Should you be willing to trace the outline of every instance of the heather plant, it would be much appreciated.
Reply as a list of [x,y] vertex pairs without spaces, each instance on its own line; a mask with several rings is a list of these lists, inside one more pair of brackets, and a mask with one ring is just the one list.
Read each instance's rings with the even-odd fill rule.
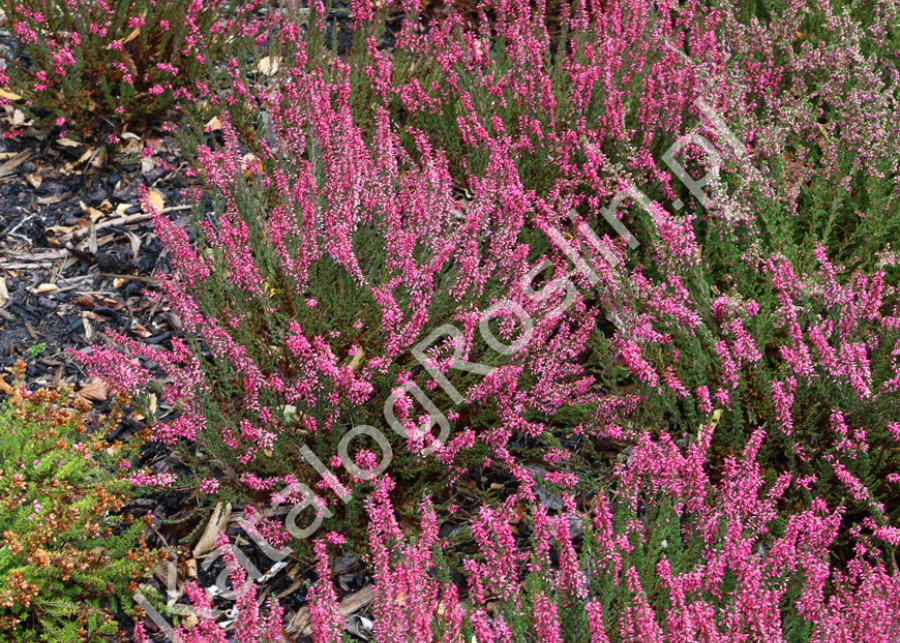
[[[251,38],[258,23],[248,20],[260,4],[256,2],[238,3],[192,0],[115,0],[110,1],[4,0],[0,5],[17,45],[0,76],[0,87],[7,86],[0,99],[4,103],[11,101],[34,116],[37,128],[55,127],[96,134],[96,128],[115,134],[130,123],[142,128],[148,115],[165,116],[166,108],[179,98],[184,105],[196,107],[193,93],[197,83],[213,83],[218,69],[246,38]],[[10,131],[3,135],[14,136],[20,132]]]
[[[896,7],[874,2],[883,22],[871,22],[860,4],[843,11],[824,3],[795,2],[775,10],[689,2],[676,7],[632,1],[564,5],[560,31],[550,38],[544,7],[486,1],[474,27],[456,12],[426,25],[411,2],[388,57],[380,48],[385,22],[363,2],[353,3],[354,47],[341,58],[324,47],[324,8],[314,2],[304,27],[287,20],[278,33],[282,61],[273,89],[252,98],[242,84],[222,102],[223,146],[197,148],[198,178],[213,199],[214,213],[184,230],[157,213],[153,221],[175,264],[161,289],[184,320],[188,339],[164,354],[125,337],[114,337],[141,365],[108,348],[81,358],[117,388],[161,394],[179,413],[157,424],[154,438],[183,449],[201,491],[258,507],[273,501],[308,502],[302,484],[321,496],[307,511],[347,536],[350,548],[365,548],[358,519],[382,472],[397,482],[394,502],[414,507],[426,490],[444,487],[473,467],[492,467],[515,479],[524,498],[537,501],[527,460],[547,469],[539,483],[556,493],[592,491],[607,472],[603,451],[665,455],[716,408],[724,409],[721,428],[705,438],[703,474],[716,486],[736,453],[751,453],[769,484],[789,479],[766,507],[765,529],[777,534],[822,524],[813,557],[835,556],[821,595],[852,602],[854,583],[890,583],[897,532],[898,394],[897,237]],[[793,581],[767,599],[806,616],[808,570],[774,561],[764,574]],[[633,603],[605,609],[642,623],[656,603],[639,598],[656,586],[640,573],[623,581]],[[258,100],[270,130],[248,141],[239,114]],[[532,610],[553,623],[556,594],[533,580]],[[282,544],[300,533],[264,523],[270,538]],[[155,384],[145,367],[151,362],[167,372],[166,384]],[[136,475],[135,482],[176,484],[174,479]],[[717,531],[692,540],[691,548],[715,542]]]
[[[119,630],[111,612],[131,608],[130,596],[140,580],[148,576],[158,560],[155,552],[149,551],[141,535],[143,524],[119,514],[132,488],[122,476],[111,473],[112,457],[106,453],[107,444],[87,434],[83,419],[91,404],[77,396],[68,409],[65,393],[43,389],[31,392],[17,384],[0,412],[0,478],[3,492],[0,496],[0,627],[9,641],[100,641]],[[114,458],[127,463],[128,448]],[[25,364],[17,365],[21,377]]]
[[[393,52],[401,68],[416,50],[429,62],[440,50],[453,53],[446,63],[449,81],[433,91],[450,101],[444,121],[451,124],[477,91],[479,106],[488,107],[494,95],[509,95],[508,133],[499,116],[476,113],[459,120],[455,136],[466,143],[465,175],[457,177],[459,160],[433,123],[408,117],[402,129],[395,131],[396,91],[390,82],[392,60],[381,55],[364,35],[365,3],[357,3],[358,45],[344,63],[316,45],[324,28],[311,11],[305,42],[290,22],[280,31],[281,51],[291,52],[279,91],[261,97],[268,112],[272,141],[255,140],[255,160],[245,154],[229,118],[223,114],[224,149],[198,148],[200,175],[216,199],[216,218],[198,222],[191,238],[158,215],[155,219],[161,237],[172,247],[178,276],[162,285],[167,296],[182,313],[196,343],[176,346],[172,359],[151,355],[146,348],[119,337],[137,356],[162,364],[176,384],[161,392],[181,410],[179,418],[158,428],[159,440],[198,440],[212,457],[195,463],[202,477],[225,477],[219,492],[248,496],[254,503],[267,502],[277,487],[300,483],[350,499],[340,511],[351,526],[362,509],[351,488],[365,488],[384,448],[364,434],[353,448],[354,470],[320,480],[323,460],[334,467],[346,426],[365,426],[389,437],[395,476],[414,498],[423,487],[452,479],[472,463],[506,462],[519,479],[529,478],[506,447],[514,433],[555,443],[543,430],[558,408],[599,398],[576,356],[594,328],[597,312],[568,286],[576,302],[564,320],[556,311],[564,298],[555,286],[564,279],[566,256],[554,248],[550,230],[571,228],[566,213],[613,189],[608,179],[576,183],[563,178],[593,145],[581,142],[576,132],[600,107],[581,103],[578,115],[558,123],[535,120],[552,98],[544,58],[535,53],[545,42],[542,25],[524,10],[506,12],[509,43],[500,68],[478,51],[487,45],[452,19],[432,29],[424,41],[405,23]],[[129,372],[118,353],[100,351],[86,360],[116,386],[147,390],[151,380],[143,371]],[[518,132],[551,137],[538,163],[554,174],[538,180],[521,163],[529,144]],[[664,125],[648,112],[642,125],[675,133],[683,110],[697,110],[688,99],[678,101]],[[669,30],[663,18],[637,16],[621,51],[640,33]],[[438,423],[441,434],[463,426],[451,443],[431,445],[436,457],[424,458],[408,452],[428,449],[434,436],[423,428]],[[579,19],[618,33],[624,28],[582,11]],[[501,71],[508,67],[521,85],[503,94]],[[544,318],[536,328],[521,329],[516,319],[525,314]],[[607,148],[620,129],[608,141],[602,128],[584,134]],[[512,349],[498,353],[480,329],[483,320],[491,337]],[[564,83],[561,104],[585,88]],[[552,284],[539,298],[533,297],[532,281]],[[480,366],[450,369],[459,356]],[[470,92],[455,87],[456,76],[473,85]],[[468,197],[455,199],[454,187],[461,183]],[[426,405],[426,416],[413,410],[415,402]],[[597,54],[580,52],[576,57],[596,60]],[[686,67],[676,55],[666,63]],[[241,88],[231,102],[241,106]],[[608,117],[618,125],[621,112]],[[402,106],[412,116],[416,105]]]
[[[870,529],[886,529],[898,508],[888,478],[896,465],[896,280],[889,240],[896,231],[896,75],[885,59],[894,37],[861,46],[873,29],[823,5],[792,4],[767,23],[728,8],[691,4],[673,16],[665,8],[637,2],[566,9],[553,49],[540,13],[522,4],[483,3],[484,20],[473,31],[455,13],[423,30],[412,4],[388,58],[377,49],[385,28],[365,3],[354,3],[355,45],[342,60],[324,48],[323,8],[314,2],[304,30],[288,20],[278,34],[282,59],[276,90],[258,97],[268,113],[269,137],[254,139],[252,157],[223,113],[224,148],[198,147],[199,174],[214,198],[216,216],[197,222],[188,234],[157,214],[153,221],[175,260],[176,273],[162,287],[192,337],[168,357],[121,337],[135,356],[161,364],[172,380],[161,392],[181,414],[157,427],[156,439],[197,441],[209,455],[193,462],[208,490],[260,504],[296,482],[311,486],[351,525],[362,509],[352,489],[370,489],[371,470],[390,459],[374,434],[389,437],[393,474],[411,500],[428,486],[444,484],[473,464],[503,463],[527,487],[530,475],[513,457],[533,447],[554,468],[549,480],[565,489],[595,468],[597,441],[635,442],[645,430],[678,436],[718,403],[732,419],[710,447],[718,458],[742,447],[757,428],[780,429],[764,454],[776,469],[803,475],[810,494],[855,503],[851,520]],[[118,387],[150,390],[151,378],[108,349],[86,359]],[[628,250],[597,211],[611,199],[610,211],[641,241]],[[352,470],[335,457],[353,425],[375,429],[353,438]],[[719,174],[704,196],[691,189],[713,161]],[[579,457],[558,448],[560,431],[581,436]],[[793,41],[812,17],[820,45]],[[449,440],[417,455],[433,438],[437,427]],[[667,153],[687,126],[696,137]],[[227,102],[248,105],[242,85]],[[698,98],[721,111],[715,122]],[[675,157],[691,174],[677,176]],[[635,197],[637,185],[656,198]]]

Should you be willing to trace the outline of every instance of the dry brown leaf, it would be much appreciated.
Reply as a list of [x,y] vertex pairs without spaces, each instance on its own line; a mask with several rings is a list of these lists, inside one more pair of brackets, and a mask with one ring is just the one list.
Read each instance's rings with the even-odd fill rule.
[[146,339],[153,336],[153,333],[144,327],[137,323],[131,330],[132,333],[142,339]]
[[272,59],[271,57],[267,56],[260,59],[256,69],[265,76],[271,76],[277,73],[280,66],[280,59],[276,58]]
[[[338,606],[338,612],[342,618],[346,618],[373,602],[375,597],[373,585],[368,585],[352,595],[345,597]],[[307,636],[312,633],[311,622],[308,608],[302,606],[293,616],[287,625],[286,632],[291,633],[296,632],[302,635]]]
[[13,391],[12,387],[0,376],[0,393],[7,395],[12,395]]
[[210,130],[210,131],[214,130],[218,130],[222,129],[222,125],[220,119],[217,117],[213,117],[206,125],[206,129]]
[[164,196],[158,191],[154,189],[150,189],[147,196],[151,206],[158,212],[162,211],[164,207],[165,203]]
[[98,298],[102,304],[116,311],[120,310],[124,308],[124,304],[116,300],[102,295],[97,295]]
[[83,212],[85,212],[89,216],[91,220],[95,222],[104,216],[103,212],[86,204],[82,201],[79,201],[79,204]]
[[120,41],[121,44],[125,44],[136,38],[141,32],[141,27],[139,26],[132,31],[125,39]]
[[218,502],[215,507],[209,522],[193,551],[193,558],[201,557],[216,548],[216,539],[221,532],[225,529],[231,516],[232,508],[231,503],[226,503],[223,508],[223,502]]
[[353,357],[349,365],[351,372],[355,372],[361,363],[364,356],[365,352],[363,348],[359,347],[356,353]]
[[80,389],[76,394],[92,402],[102,403],[107,399],[109,394],[108,387],[105,382],[98,378],[95,378],[87,385]]
[[93,149],[88,149],[83,153],[75,163],[76,166],[88,160],[93,155],[97,152]]
[[56,143],[64,147],[77,147],[82,144],[66,137],[56,139]]

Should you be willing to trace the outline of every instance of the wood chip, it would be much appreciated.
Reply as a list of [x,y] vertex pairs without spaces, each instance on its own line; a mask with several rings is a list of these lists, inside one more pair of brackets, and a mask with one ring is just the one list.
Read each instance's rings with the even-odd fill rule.
[[2,165],[0,165],[0,179],[13,173],[16,167],[17,167],[22,163],[28,160],[32,155],[32,150],[26,150],[6,162]]
[[50,293],[55,292],[59,290],[59,286],[49,283],[44,283],[30,290],[34,295],[42,295]]
[[41,175],[36,172],[30,173],[25,175],[26,180],[33,188],[37,189],[41,186],[43,179]]

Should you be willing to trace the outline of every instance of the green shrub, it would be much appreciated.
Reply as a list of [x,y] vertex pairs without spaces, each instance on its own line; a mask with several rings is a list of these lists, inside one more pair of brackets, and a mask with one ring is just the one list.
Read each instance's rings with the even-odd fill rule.
[[120,458],[107,452],[108,445],[88,435],[82,420],[91,403],[77,396],[71,408],[66,408],[66,395],[50,390],[28,391],[19,382],[0,411],[0,605],[0,631],[18,641],[99,641],[101,635],[114,634],[118,628],[109,610],[130,606],[128,595],[155,564],[158,556],[149,552],[141,534],[142,524],[127,516],[116,515],[127,501],[130,485],[122,474],[110,473],[112,461]]

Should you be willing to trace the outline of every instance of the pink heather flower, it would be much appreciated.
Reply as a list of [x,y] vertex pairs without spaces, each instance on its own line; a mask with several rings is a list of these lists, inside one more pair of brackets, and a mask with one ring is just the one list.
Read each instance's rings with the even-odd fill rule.
[[169,487],[173,485],[176,480],[176,475],[173,473],[163,473],[155,475],[149,475],[141,473],[137,473],[132,475],[129,479],[130,483],[137,486],[150,486]]
[[364,471],[369,471],[374,470],[378,463],[378,458],[375,453],[367,449],[362,449],[355,455],[355,463],[358,468]]
[[900,442],[900,422],[892,422],[887,424],[888,430],[896,442]]
[[219,481],[215,479],[202,479],[200,486],[201,493],[214,494],[218,491],[219,487]]
[[703,413],[707,415],[712,412],[712,404],[710,400],[710,394],[707,386],[699,386],[695,392],[699,409]]
[[340,643],[342,639],[343,621],[337,609],[338,601],[331,578],[331,569],[326,551],[326,540],[318,540],[314,546],[318,581],[309,591],[307,596],[311,626],[314,640],[318,643]]
[[772,381],[771,386],[772,394],[776,412],[776,416],[781,425],[783,431],[786,435],[790,435],[793,430],[793,421],[791,413],[791,407],[793,403],[793,397],[797,383],[794,377],[789,377],[783,382]]

